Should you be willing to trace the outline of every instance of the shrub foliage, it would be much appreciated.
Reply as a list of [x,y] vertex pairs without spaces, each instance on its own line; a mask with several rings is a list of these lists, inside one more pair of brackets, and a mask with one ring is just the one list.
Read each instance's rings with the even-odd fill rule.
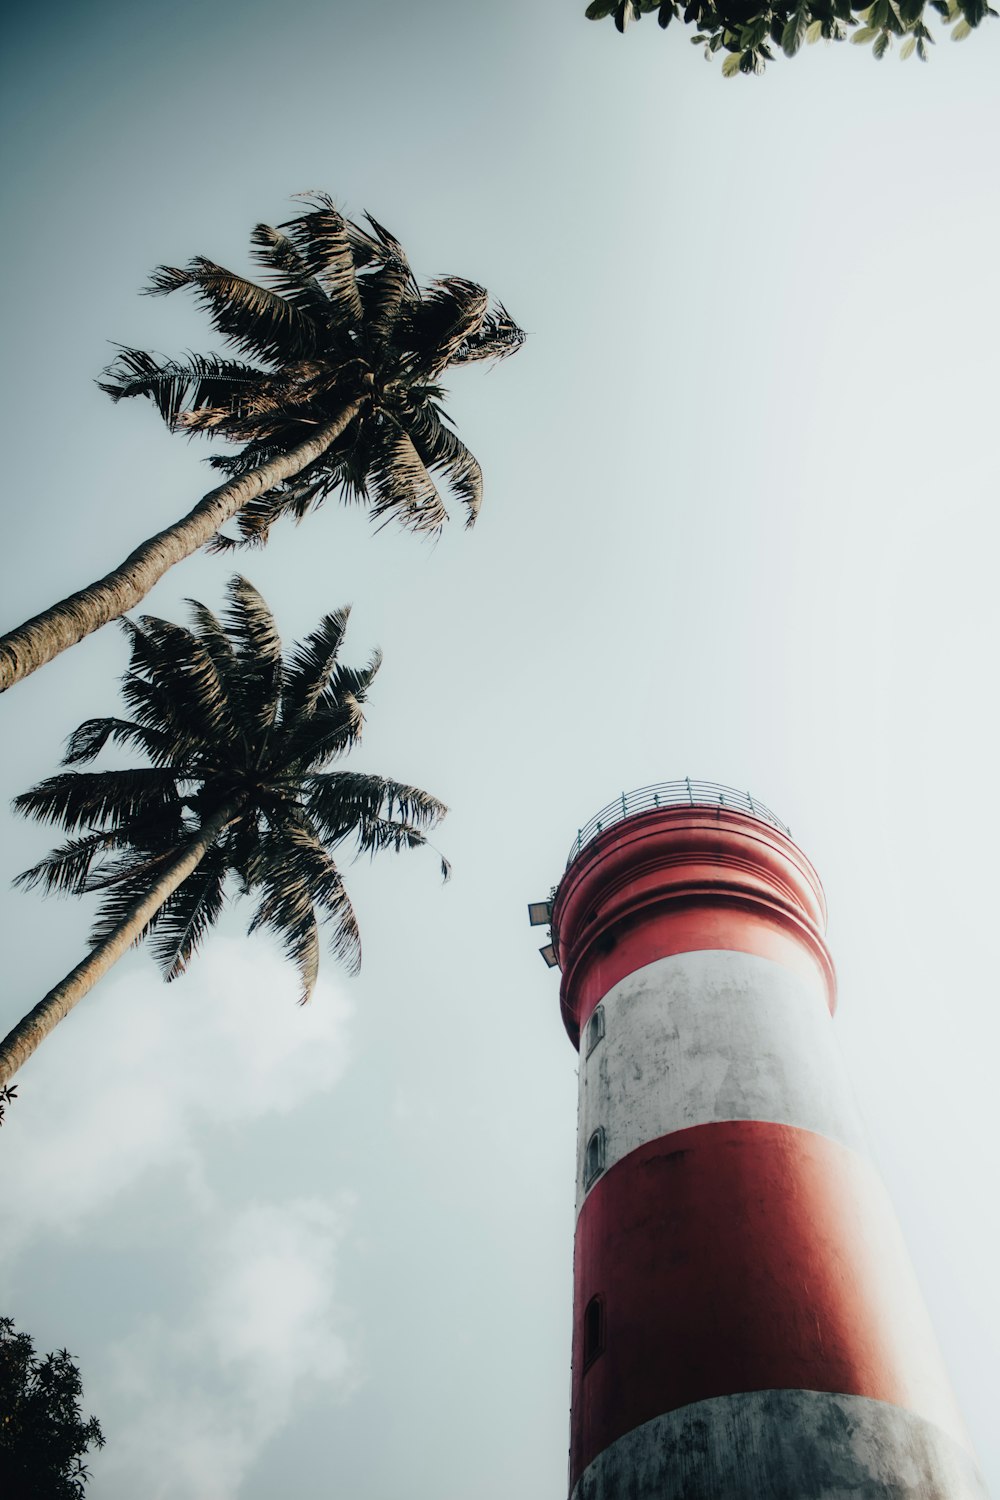
[[6,1500],[82,1500],[89,1473],[82,1459],[90,1446],[104,1447],[104,1437],[96,1417],[84,1419],[81,1412],[82,1383],[74,1358],[64,1349],[42,1356],[36,1355],[31,1336],[17,1332],[12,1319],[0,1316],[0,1492]]
[[721,56],[723,75],[760,74],[779,51],[792,58],[806,42],[849,40],[860,45],[870,44],[875,58],[882,59],[898,42],[900,58],[915,56],[925,61],[934,38],[928,26],[928,7],[939,13],[953,40],[963,40],[986,16],[998,14],[985,0],[874,0],[873,4],[858,8],[848,0],[740,0],[636,0],[591,0],[585,13],[590,20],[612,19],[618,31],[623,33],[631,22],[655,11],[660,27],[666,29],[675,19],[696,29],[690,41],[704,47],[705,57]]

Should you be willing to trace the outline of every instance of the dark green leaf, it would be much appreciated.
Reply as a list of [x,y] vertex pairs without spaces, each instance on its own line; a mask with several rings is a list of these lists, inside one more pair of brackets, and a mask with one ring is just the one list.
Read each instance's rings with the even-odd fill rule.
[[793,57],[799,50],[805,39],[809,24],[809,13],[805,5],[800,5],[793,11],[784,28],[781,39],[781,46],[786,56]]

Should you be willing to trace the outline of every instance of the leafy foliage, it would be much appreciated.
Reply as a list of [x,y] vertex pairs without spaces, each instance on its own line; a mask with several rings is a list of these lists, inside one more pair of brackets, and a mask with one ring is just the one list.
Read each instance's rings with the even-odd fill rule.
[[260,223],[251,234],[252,254],[262,270],[262,285],[198,256],[185,267],[159,267],[147,290],[155,296],[189,288],[236,357],[192,355],[183,360],[164,360],[144,351],[122,346],[100,385],[116,400],[141,395],[152,401],[169,428],[191,434],[218,435],[242,446],[236,454],[215,454],[209,461],[230,478],[241,475],[297,445],[355,404],[359,410],[333,446],[296,475],[249,504],[238,517],[239,538],[219,537],[216,548],[265,542],[272,524],[282,514],[300,518],[333,493],[369,505],[373,519],[395,519],[414,531],[437,532],[448,516],[434,476],[445,481],[473,524],[482,500],[480,466],[447,425],[439,380],[449,367],[504,357],[520,347],[525,334],[484,288],[462,277],[444,277],[421,290],[398,241],[370,215],[359,225],[341,215],[327,194],[306,199],[307,211],[276,229]]
[[675,18],[697,28],[691,42],[704,46],[705,57],[721,56],[723,76],[761,73],[778,50],[793,58],[805,42],[849,40],[857,44],[871,44],[874,57],[881,59],[898,40],[903,60],[915,54],[923,61],[934,38],[926,23],[928,3],[951,28],[952,40],[962,40],[988,15],[998,14],[985,0],[878,0],[861,8],[846,0],[728,0],[612,0],[591,0],[585,14],[592,20],[611,18],[620,33],[643,15],[656,12],[660,28],[667,28]]
[[352,905],[331,851],[350,840],[363,853],[419,847],[446,809],[438,800],[417,788],[374,775],[326,769],[360,742],[367,694],[381,662],[377,652],[364,668],[349,667],[338,659],[350,611],[328,613],[311,635],[284,654],[272,614],[258,592],[242,577],[230,581],[225,619],[192,600],[193,630],[151,616],[123,622],[132,650],[122,694],[133,717],[86,720],[70,737],[64,763],[75,767],[92,761],[110,744],[144,755],[153,764],[112,770],[64,770],[16,798],[16,810],[59,825],[76,835],[17,878],[20,884],[62,894],[103,893],[92,940],[113,934],[134,902],[152,888],[159,874],[191,843],[207,819],[229,808],[231,816],[191,876],[166,898],[144,932],[168,981],[180,974],[222,911],[229,881],[258,901],[249,929],[271,928],[300,972],[303,1002],[309,998],[318,975],[320,924],[326,924],[333,953],[352,970],[360,963],[360,941]]
[[31,1336],[16,1332],[12,1319],[0,1316],[0,1491],[6,1500],[82,1500],[89,1475],[83,1459],[91,1445],[101,1449],[105,1441],[97,1418],[82,1419],[80,1402],[82,1387],[79,1371],[67,1349],[37,1357]]

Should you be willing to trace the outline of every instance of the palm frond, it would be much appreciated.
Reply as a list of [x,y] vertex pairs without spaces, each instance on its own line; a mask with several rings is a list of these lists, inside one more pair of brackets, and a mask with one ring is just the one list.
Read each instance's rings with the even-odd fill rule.
[[433,282],[411,309],[409,321],[409,345],[412,350],[414,369],[431,378],[442,372],[480,331],[489,309],[489,295],[481,285],[460,277],[446,277]]
[[476,361],[499,360],[516,352],[525,342],[526,334],[512,318],[502,303],[497,302],[494,308],[483,321],[479,329],[451,354],[450,364],[457,365]]
[[324,496],[326,487],[323,478],[282,485],[247,503],[237,517],[239,536],[233,539],[221,533],[213,542],[210,550],[218,552],[240,547],[246,548],[263,547],[269,539],[271,528],[277,520],[286,515],[299,522]]
[[231,640],[224,626],[215,613],[199,601],[190,598],[185,601],[193,618],[197,635],[202,645],[211,657],[219,678],[232,702],[238,701],[240,684],[238,659]]
[[105,825],[116,828],[140,821],[178,817],[181,805],[177,789],[175,772],[170,768],[141,767],[132,769],[88,772],[75,771],[59,773],[13,799],[14,810],[38,821],[59,822],[68,831]]
[[83,838],[72,840],[49,853],[33,866],[15,877],[13,884],[23,889],[41,888],[45,894],[81,894],[91,889],[90,878],[94,861],[112,849],[128,847],[134,835],[148,836],[149,825],[127,825],[122,827],[88,835]]
[[393,341],[404,309],[416,296],[416,284],[407,263],[394,257],[389,259],[375,271],[361,278],[359,287],[364,316],[365,344],[376,359],[382,358]]
[[282,724],[289,724],[298,717],[312,715],[329,683],[345,635],[351,608],[346,606],[324,616],[316,630],[295,645],[290,652],[284,668],[282,690]]
[[319,340],[319,331],[314,321],[300,308],[274,291],[228,270],[205,257],[196,256],[183,268],[160,266],[153,274],[147,292],[152,295],[169,294],[184,287],[191,288],[216,329],[231,344],[258,358],[279,362],[313,353]]
[[447,509],[430,475],[422,462],[410,437],[402,427],[392,421],[372,465],[370,477],[372,519],[385,522],[394,519],[409,530],[432,534],[440,531],[448,518]]
[[282,647],[273,616],[262,595],[244,578],[236,574],[227,585],[228,604],[225,614],[226,627],[236,646],[244,688],[243,711],[255,733],[265,730],[275,722],[279,709],[282,660]]
[[297,872],[272,851],[272,856],[265,868],[259,865],[250,881],[251,889],[262,888],[263,894],[248,928],[249,934],[266,927],[279,937],[286,957],[297,966],[302,987],[299,1003],[305,1004],[311,997],[319,973],[319,952],[318,929],[314,907],[308,885]]
[[242,411],[254,393],[265,387],[269,377],[266,372],[240,361],[228,360],[218,356],[191,354],[184,360],[161,360],[147,352],[119,344],[117,354],[97,383],[114,401],[142,395],[151,400],[169,428],[181,425],[196,428],[198,412],[221,413],[211,425],[217,427],[226,415],[235,415]]
[[270,225],[258,223],[251,234],[251,255],[264,270],[273,290],[281,297],[300,308],[317,321],[326,321],[328,313],[328,297],[289,237]]
[[365,702],[370,688],[383,662],[382,652],[376,647],[372,652],[366,664],[358,668],[338,661],[330,673],[328,686],[320,702],[331,706],[355,702],[360,704]]
[[[190,695],[183,690],[179,697],[175,692],[177,678],[164,651],[164,642],[151,627],[155,623],[152,617],[141,617],[138,621],[124,616],[119,623],[128,638],[130,649],[129,669],[122,682],[122,695],[141,725],[160,733],[172,762],[181,762],[198,753],[202,746],[200,726],[190,713]],[[195,635],[172,625],[171,630],[179,632],[178,642],[197,650],[200,646]]]
[[113,717],[105,717],[85,721],[69,737],[63,760],[63,765],[79,765],[93,760],[108,743],[115,743],[143,753],[156,766],[168,765],[171,759],[171,745],[167,736],[145,725]]
[[178,775],[189,778],[203,757],[206,749],[204,740],[190,721],[185,719],[168,695],[156,684],[131,671],[122,681],[121,693],[137,724],[156,732],[162,743],[162,750],[157,763],[173,768]]
[[236,735],[238,707],[229,701],[233,675],[221,673],[212,652],[198,635],[183,627],[158,617],[145,615],[139,619],[145,651],[144,671],[149,680],[173,706],[174,712],[193,737],[208,742]]
[[[166,851],[141,862],[126,857],[107,870],[99,881],[91,880],[86,888],[90,890],[103,889],[104,894],[91,929],[90,940],[95,945],[113,937],[128,917],[132,907],[147,896],[162,868],[173,855],[174,851]],[[161,906],[151,917],[130,946],[137,947],[157,927],[165,909]]]
[[338,869],[314,832],[299,822],[291,822],[262,839],[258,859],[250,873],[250,885],[264,892],[249,928],[250,932],[266,926],[280,937],[287,956],[296,963],[303,983],[302,1004],[310,998],[318,973],[319,958],[316,913],[317,906],[330,929],[329,944],[335,957],[354,973],[360,967],[360,941],[355,915]]
[[354,748],[361,740],[364,724],[364,715],[359,701],[347,693],[340,696],[325,690],[311,715],[297,717],[282,728],[282,734],[265,763],[267,770],[277,773],[280,766],[296,777],[311,771],[315,771]]
[[206,457],[207,464],[229,478],[239,477],[283,454],[287,446],[270,436],[265,439],[255,439],[248,441],[239,453],[215,453]]
[[416,290],[417,284],[409,265],[403,246],[395,236],[376,220],[372,213],[366,212],[365,218],[378,242],[386,253],[384,263],[393,262],[405,269],[408,274],[410,285]]
[[453,430],[446,426],[435,403],[429,401],[408,426],[408,430],[417,452],[429,472],[442,471],[450,488],[465,507],[467,528],[474,524],[481,508],[483,492],[483,473],[478,461]]
[[355,257],[346,221],[328,197],[320,195],[312,201],[311,210],[279,226],[288,237],[308,275],[316,279],[328,297],[331,317],[337,326],[359,328],[362,318],[362,307],[357,283]]
[[374,817],[363,819],[356,831],[358,853],[373,855],[385,851],[401,852],[405,849],[431,847],[438,856],[442,879],[446,884],[451,878],[451,863],[429,842],[425,834],[414,826],[395,819]]
[[178,887],[163,905],[150,948],[168,983],[183,973],[189,961],[221,914],[225,901],[225,883],[228,863],[225,849],[217,844],[204,857],[193,873]]
[[408,833],[434,827],[447,813],[447,805],[421,789],[370,773],[335,772],[307,775],[302,782],[304,802],[310,818],[324,837],[332,842],[357,834],[362,841],[366,825],[385,824],[397,827],[404,842]]

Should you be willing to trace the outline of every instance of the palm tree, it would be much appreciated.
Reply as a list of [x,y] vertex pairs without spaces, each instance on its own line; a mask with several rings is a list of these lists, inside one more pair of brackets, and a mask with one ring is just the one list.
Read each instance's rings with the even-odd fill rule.
[[381,661],[377,651],[362,669],[338,661],[349,610],[334,611],[284,658],[271,612],[255,589],[239,576],[231,580],[225,622],[193,600],[193,631],[151,616],[124,623],[132,648],[122,693],[132,717],[89,719],[71,735],[63,764],[79,767],[112,742],[141,755],[148,764],[115,770],[67,771],[47,779],[14,800],[17,811],[58,824],[77,835],[17,878],[21,885],[65,893],[104,892],[88,954],[0,1043],[0,1091],[40,1042],[125,952],[146,937],[168,981],[180,975],[224,906],[227,879],[258,900],[249,929],[272,928],[300,973],[302,1003],[309,999],[319,971],[319,920],[326,922],[333,954],[355,972],[360,962],[360,940],[352,906],[331,851],[350,839],[366,853],[418,847],[447,809],[439,800],[414,787],[373,774],[323,769],[358,744],[363,726],[362,706]]
[[524,333],[480,285],[460,277],[442,278],[420,289],[398,241],[369,215],[364,228],[341,215],[328,195],[308,199],[306,212],[277,229],[259,224],[251,236],[253,256],[263,268],[263,286],[198,256],[184,268],[160,267],[147,290],[154,295],[191,287],[215,328],[241,358],[198,355],[163,361],[144,351],[122,346],[100,385],[114,400],[141,395],[151,400],[171,430],[221,436],[242,446],[208,461],[227,477],[179,521],[145,541],[111,572],[0,638],[0,692],[98,628],[138,604],[167,569],[207,543],[229,546],[219,529],[237,515],[241,541],[263,544],[273,521],[286,513],[299,519],[333,492],[368,504],[372,517],[422,532],[437,532],[449,516],[433,476],[439,474],[475,522],[484,484],[478,462],[446,422],[439,380],[449,367],[504,357],[522,345]]

